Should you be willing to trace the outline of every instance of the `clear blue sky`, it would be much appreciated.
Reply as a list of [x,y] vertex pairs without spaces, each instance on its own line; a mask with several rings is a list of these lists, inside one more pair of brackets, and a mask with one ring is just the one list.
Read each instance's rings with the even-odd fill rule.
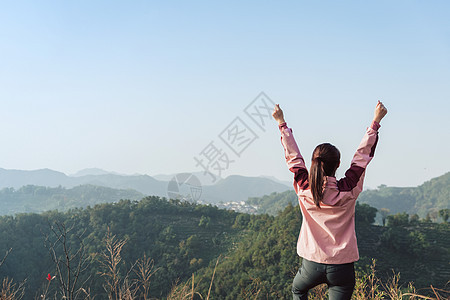
[[308,159],[315,145],[327,141],[334,143],[342,152],[341,176],[371,119],[376,101],[381,99],[390,110],[380,129],[380,144],[367,173],[366,185],[373,188],[379,185],[414,186],[450,170],[449,114],[450,103],[450,1],[436,1],[196,1],[3,1],[0,11],[0,167],[10,169],[30,169],[49,168],[71,174],[81,169],[95,167],[128,174],[139,173],[152,175],[199,171],[194,159],[212,140],[235,160],[221,176],[236,174],[252,176],[269,175],[288,181],[291,177],[285,166],[278,129],[273,121],[239,157],[233,156],[217,136],[238,116],[245,117],[244,108],[262,91],[282,107],[303,153]]

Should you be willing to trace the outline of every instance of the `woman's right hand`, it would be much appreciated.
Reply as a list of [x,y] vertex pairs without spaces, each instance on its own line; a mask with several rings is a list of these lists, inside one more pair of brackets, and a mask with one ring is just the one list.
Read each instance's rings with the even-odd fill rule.
[[387,113],[387,109],[386,108],[381,101],[378,101],[378,102],[375,109],[374,116],[374,121],[380,123],[380,122],[384,117]]
[[279,124],[285,123],[283,112],[281,108],[280,109],[279,104],[276,104],[273,112],[272,115],[274,118],[278,123]]

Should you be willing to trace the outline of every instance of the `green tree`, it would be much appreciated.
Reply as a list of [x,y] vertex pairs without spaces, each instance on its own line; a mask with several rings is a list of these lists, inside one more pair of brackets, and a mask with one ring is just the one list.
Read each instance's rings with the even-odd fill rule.
[[450,214],[450,209],[442,209],[440,210],[439,211],[439,215],[445,223],[446,222],[447,222],[449,218]]
[[389,215],[390,211],[388,208],[381,208],[379,211],[382,217],[382,225],[385,226],[387,216]]
[[206,216],[202,215],[199,222],[198,226],[201,227],[208,228],[210,224],[211,218],[208,216]]
[[368,224],[371,224],[375,222],[376,212],[377,214],[377,209],[368,205],[369,204],[364,203],[360,205],[358,201],[356,204],[355,211],[355,215],[356,221]]
[[404,212],[405,213],[400,213],[393,215],[389,215],[387,218],[387,226],[393,227],[400,226],[407,226],[409,223],[409,216],[408,214]]

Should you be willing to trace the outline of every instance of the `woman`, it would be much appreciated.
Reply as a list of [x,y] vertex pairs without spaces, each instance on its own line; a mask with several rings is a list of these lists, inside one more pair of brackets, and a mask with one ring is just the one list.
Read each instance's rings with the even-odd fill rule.
[[306,167],[290,128],[285,123],[283,112],[277,103],[272,114],[278,123],[281,134],[281,141],[285,151],[285,157],[289,170],[294,173],[294,188],[298,196],[299,203],[303,218],[302,224],[297,245],[297,254],[302,257],[302,264],[293,281],[292,291],[294,299],[307,299],[308,290],[319,284],[324,283],[328,284],[329,299],[351,299],[355,283],[354,262],[359,259],[355,229],[354,217],[356,200],[363,187],[363,183],[366,167],[373,157],[378,138],[378,130],[382,119],[387,113],[387,109],[379,100],[375,109],[374,118],[370,126],[367,130],[352,160],[350,168],[346,171],[344,179],[336,180],[335,173],[340,163],[340,153],[336,147],[328,143],[318,145],[313,152],[311,166],[309,173]]

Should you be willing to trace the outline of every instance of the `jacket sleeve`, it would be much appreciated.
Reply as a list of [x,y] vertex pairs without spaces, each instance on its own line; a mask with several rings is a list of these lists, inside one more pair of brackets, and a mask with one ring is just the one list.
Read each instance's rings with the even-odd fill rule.
[[352,160],[350,168],[346,172],[344,177],[338,181],[338,188],[340,192],[351,192],[354,197],[357,197],[363,188],[363,183],[365,174],[365,170],[370,161],[372,160],[378,140],[378,129],[380,128],[380,124],[374,121],[373,121],[370,127],[368,127],[366,132]]
[[308,171],[305,165],[305,163],[295,140],[293,136],[292,129],[287,127],[286,123],[281,123],[279,127],[281,134],[281,142],[284,148],[286,162],[288,167],[290,171],[294,173],[294,181],[293,185],[296,192],[298,195],[299,190],[304,190],[309,188],[308,177]]

